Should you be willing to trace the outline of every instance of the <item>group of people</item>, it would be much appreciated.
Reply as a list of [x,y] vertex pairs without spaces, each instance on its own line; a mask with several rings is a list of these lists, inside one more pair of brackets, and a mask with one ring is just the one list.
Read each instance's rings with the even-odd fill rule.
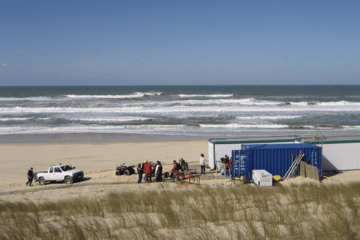
[[175,160],[173,160],[173,169],[172,167],[170,178],[171,176],[172,181],[175,181],[175,175],[180,171],[187,171],[188,169],[188,165],[186,161],[182,158],[178,160],[180,161],[178,162]]
[[[139,163],[137,169],[138,174],[139,178],[138,179],[138,183],[141,183],[143,179],[147,182],[151,182],[153,176],[155,177],[155,181],[158,182],[162,182],[163,180],[163,169],[162,165],[160,161],[157,161],[156,165],[152,163],[145,160],[143,164]],[[188,165],[186,161],[182,158],[181,158],[178,163],[176,160],[173,160],[173,168],[171,169],[170,176],[172,180],[173,181],[174,181],[176,174],[180,171],[184,171],[188,170]]]
[[[162,165],[160,161],[157,161],[156,165],[154,167],[153,163],[149,162],[146,159],[143,164],[139,163],[137,169],[138,174],[139,176],[138,183],[141,183],[143,178],[144,180],[145,178],[145,182],[151,182],[152,176],[154,176],[156,180],[156,182],[160,182],[163,181],[162,176],[163,169]],[[176,160],[173,160],[173,167],[171,171],[171,175],[170,176],[173,182],[175,179],[176,174],[180,171],[187,171],[188,169],[188,165],[186,161],[182,158],[181,158],[178,163]],[[26,185],[32,186],[32,182],[34,177],[33,169],[32,167],[28,170],[27,179],[28,177],[28,182],[26,182]],[[200,157],[201,174],[205,174],[205,167],[206,159],[202,153]]]
[[156,182],[161,182],[162,180],[162,166],[160,161],[157,161],[156,166],[152,166],[154,165],[146,160],[145,160],[143,164],[138,164],[137,171],[139,176],[138,183],[141,183],[143,178],[145,179],[145,182],[151,182],[152,178],[152,176],[155,176]]

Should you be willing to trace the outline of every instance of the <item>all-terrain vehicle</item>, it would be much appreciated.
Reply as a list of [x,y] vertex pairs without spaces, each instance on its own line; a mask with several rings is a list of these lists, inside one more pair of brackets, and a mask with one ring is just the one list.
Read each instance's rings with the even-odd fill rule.
[[130,175],[135,174],[134,165],[130,166],[125,166],[125,164],[122,165],[117,167],[116,170],[116,175]]

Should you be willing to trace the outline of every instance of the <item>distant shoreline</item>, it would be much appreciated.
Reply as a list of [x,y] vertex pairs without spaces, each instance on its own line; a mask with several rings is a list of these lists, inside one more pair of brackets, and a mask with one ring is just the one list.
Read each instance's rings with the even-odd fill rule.
[[[281,137],[285,135],[261,135],[263,136],[255,135],[242,135],[237,137],[231,136],[213,136],[209,137],[205,136],[173,135],[140,134],[116,133],[54,133],[52,134],[18,134],[0,135],[0,144],[9,144],[32,143],[72,143],[70,142],[79,143],[95,143],[128,142],[142,142],[165,141],[176,141],[193,140],[216,139],[216,138],[223,139],[231,139],[251,137]],[[360,134],[325,134],[324,137],[360,137]],[[306,134],[302,135],[298,135],[304,138],[310,138],[315,136],[313,135]],[[320,133],[318,137],[322,137]],[[297,136],[293,135],[294,139]]]
[[203,136],[174,135],[156,135],[138,134],[116,133],[55,133],[53,134],[18,134],[0,135],[0,144],[32,143],[66,143],[73,142],[84,143],[89,142],[93,143],[110,142],[139,142],[164,141],[185,140],[189,140],[208,139]]

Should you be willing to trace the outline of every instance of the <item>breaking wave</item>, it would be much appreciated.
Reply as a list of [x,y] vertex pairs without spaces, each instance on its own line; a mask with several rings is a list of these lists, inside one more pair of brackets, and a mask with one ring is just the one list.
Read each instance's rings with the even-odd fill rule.
[[231,97],[234,95],[232,94],[208,94],[210,95],[204,94],[179,94],[178,96],[181,98],[194,98],[201,97],[216,98],[227,97]]
[[205,128],[263,128],[267,129],[272,128],[270,129],[279,128],[288,128],[288,125],[270,124],[253,125],[245,124],[200,124],[200,127]]
[[90,98],[99,99],[124,99],[137,98],[141,98],[145,96],[158,96],[162,94],[162,92],[146,92],[144,93],[140,92],[135,92],[135,93],[127,95],[64,95],[69,98],[80,99],[85,99],[83,98],[92,99]]

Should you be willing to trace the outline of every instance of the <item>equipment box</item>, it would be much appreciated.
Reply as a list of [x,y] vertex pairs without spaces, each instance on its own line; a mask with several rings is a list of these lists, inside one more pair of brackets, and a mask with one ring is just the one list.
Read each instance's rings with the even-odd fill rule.
[[271,174],[265,170],[253,170],[252,172],[253,182],[255,185],[262,186],[272,186],[272,174]]

